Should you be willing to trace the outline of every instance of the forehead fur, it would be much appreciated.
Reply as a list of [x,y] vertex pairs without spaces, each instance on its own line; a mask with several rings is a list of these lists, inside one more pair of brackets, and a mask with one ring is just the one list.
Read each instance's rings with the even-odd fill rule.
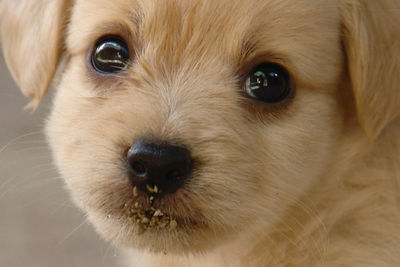
[[[71,55],[86,53],[101,36],[112,33],[120,34],[133,43],[137,54],[146,55],[152,60],[162,58],[158,64],[173,65],[187,64],[191,66],[202,64],[206,66],[216,58],[235,66],[239,66],[246,62],[265,57],[284,64],[298,77],[299,82],[318,87],[329,86],[325,81],[332,81],[331,73],[336,73],[340,63],[340,25],[339,12],[335,4],[322,0],[282,0],[248,0],[244,5],[242,0],[167,0],[116,0],[112,1],[102,0],[77,0],[73,12],[67,46]],[[315,77],[315,69],[321,69],[319,77]]]

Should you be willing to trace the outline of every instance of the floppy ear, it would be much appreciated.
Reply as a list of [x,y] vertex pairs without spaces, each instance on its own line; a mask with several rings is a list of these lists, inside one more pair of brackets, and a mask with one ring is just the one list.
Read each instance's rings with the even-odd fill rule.
[[341,9],[343,28],[343,41],[347,56],[349,73],[356,102],[356,106],[359,120],[367,135],[372,139],[376,138],[384,128],[400,114],[400,1],[394,0],[341,0]]
[[35,108],[47,91],[51,83],[61,54],[64,25],[68,11],[72,1],[68,0],[0,0],[0,35],[5,59],[13,77],[24,94],[32,98],[32,100],[28,107]]

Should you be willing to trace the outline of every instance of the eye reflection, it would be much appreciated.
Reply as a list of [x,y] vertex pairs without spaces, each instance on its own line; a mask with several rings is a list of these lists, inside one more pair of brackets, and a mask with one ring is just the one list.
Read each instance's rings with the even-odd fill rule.
[[263,87],[267,87],[268,85],[268,81],[267,77],[265,73],[261,71],[256,71],[252,77],[250,77],[250,90],[255,91],[253,90],[258,90]]
[[92,56],[92,64],[95,69],[100,72],[107,73],[115,73],[123,71],[127,67],[130,58],[128,49],[126,43],[122,40],[114,37],[110,37],[110,39],[104,38],[99,41]]

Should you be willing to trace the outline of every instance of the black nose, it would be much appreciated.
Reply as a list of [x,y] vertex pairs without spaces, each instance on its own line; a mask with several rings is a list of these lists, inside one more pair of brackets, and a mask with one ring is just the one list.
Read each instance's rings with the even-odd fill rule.
[[192,167],[192,162],[190,152],[186,148],[166,143],[154,143],[139,139],[132,145],[127,155],[127,166],[130,179],[135,186],[140,190],[149,194],[172,193],[174,192],[187,180],[191,173]]

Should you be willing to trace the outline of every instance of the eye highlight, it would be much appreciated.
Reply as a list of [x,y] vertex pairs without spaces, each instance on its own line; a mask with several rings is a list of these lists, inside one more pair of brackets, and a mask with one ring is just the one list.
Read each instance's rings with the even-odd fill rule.
[[247,77],[244,85],[244,89],[247,94],[252,98],[263,102],[270,103],[276,103],[281,101],[288,97],[291,90],[290,85],[290,79],[289,75],[285,69],[281,66],[277,64],[273,63],[264,63],[259,65],[252,70]]
[[117,36],[105,36],[98,41],[95,46],[93,52],[91,56],[91,62],[93,67],[97,72],[104,73],[116,73],[121,72],[126,69],[129,63],[130,55],[128,47],[125,41],[121,38]]

